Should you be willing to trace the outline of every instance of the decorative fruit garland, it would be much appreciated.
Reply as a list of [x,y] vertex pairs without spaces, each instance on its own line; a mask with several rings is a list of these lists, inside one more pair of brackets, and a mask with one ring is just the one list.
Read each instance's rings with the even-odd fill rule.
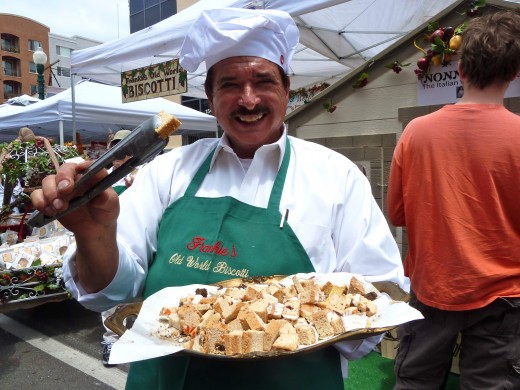
[[[433,22],[428,24],[427,31],[424,35],[425,42],[429,43],[430,47],[426,49],[422,47],[414,39],[414,46],[424,54],[416,63],[417,67],[414,71],[419,80],[430,72],[431,66],[448,65],[456,54],[460,47],[462,42],[462,34],[467,25],[465,21],[455,28],[450,26],[441,27],[438,22]],[[469,9],[459,15],[465,15],[471,18],[481,15],[481,8],[486,6],[486,0],[471,0]],[[391,69],[394,73],[399,74],[403,68],[410,65],[410,63],[403,64],[397,59],[393,62],[385,65],[386,68]]]
[[[418,79],[422,79],[425,75],[429,74],[432,65],[436,66],[441,65],[445,66],[450,64],[460,47],[462,42],[462,34],[467,25],[467,21],[465,21],[455,28],[451,26],[441,27],[438,22],[429,23],[425,37],[425,41],[431,44],[430,48],[426,49],[419,46],[414,39],[414,46],[424,54],[417,62],[417,67],[414,71]],[[480,8],[486,7],[486,0],[472,0],[470,3],[470,8],[465,12],[461,14],[470,17],[475,17],[480,15]]]
[[437,22],[428,24],[428,30],[427,41],[431,42],[431,47],[426,50],[418,45],[415,39],[413,45],[425,55],[417,61],[417,67],[414,71],[418,78],[421,79],[430,72],[431,65],[437,66],[440,65],[448,65],[460,47],[462,40],[462,36],[461,35],[467,24],[466,21],[454,29],[452,26],[444,27],[440,27]]
[[289,93],[289,100],[293,100],[297,98],[301,98],[304,102],[306,102],[315,95],[330,86],[330,84],[325,82],[322,82],[324,83],[314,85],[314,86],[307,88],[301,87],[303,88],[299,88],[296,90],[291,90]]
[[329,99],[329,101],[325,103],[324,104],[323,106],[326,111],[330,113],[333,113],[337,108],[337,107],[334,103],[333,105],[332,99]]

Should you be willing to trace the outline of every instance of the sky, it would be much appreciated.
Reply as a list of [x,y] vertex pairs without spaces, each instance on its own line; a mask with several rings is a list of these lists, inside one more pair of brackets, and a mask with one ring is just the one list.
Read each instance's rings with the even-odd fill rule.
[[130,34],[128,0],[0,0],[0,13],[8,13],[26,17],[34,20],[49,27],[51,33],[69,37],[76,35],[102,42],[106,42],[122,38]]

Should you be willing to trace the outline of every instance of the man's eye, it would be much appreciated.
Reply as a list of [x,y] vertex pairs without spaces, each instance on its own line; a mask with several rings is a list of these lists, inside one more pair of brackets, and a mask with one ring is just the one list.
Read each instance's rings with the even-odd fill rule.
[[259,79],[259,84],[275,84],[276,82],[275,80],[271,79],[261,79],[260,81]]
[[234,83],[226,82],[228,83],[224,83],[220,85],[220,89],[224,89],[231,88],[237,85]]

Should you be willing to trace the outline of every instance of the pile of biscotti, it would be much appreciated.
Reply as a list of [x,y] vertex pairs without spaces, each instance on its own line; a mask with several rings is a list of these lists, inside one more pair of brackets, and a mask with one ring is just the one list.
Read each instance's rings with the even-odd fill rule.
[[231,356],[243,354],[289,351],[295,350],[352,330],[367,328],[371,325],[370,319],[377,311],[377,306],[373,301],[378,295],[374,292],[366,292],[364,282],[352,277],[348,285],[337,285],[328,281],[319,283],[313,279],[303,279],[293,276],[291,285],[282,285],[278,280],[265,284],[243,284],[237,287],[221,288],[209,294],[207,290],[203,288],[181,298],[178,306],[166,306],[162,308],[159,317],[160,325],[154,335],[163,339],[168,339],[180,343],[184,348],[207,354],[214,354]]

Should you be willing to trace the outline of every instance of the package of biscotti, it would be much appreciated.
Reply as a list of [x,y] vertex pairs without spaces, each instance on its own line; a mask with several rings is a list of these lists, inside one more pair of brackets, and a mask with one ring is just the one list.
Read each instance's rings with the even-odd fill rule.
[[382,333],[402,323],[421,318],[420,313],[408,305],[405,300],[407,294],[390,282],[369,283],[360,275],[344,273],[324,274],[312,273],[247,279],[233,279],[213,285],[194,285],[166,288],[147,298],[141,305],[138,317],[132,328],[126,331],[112,349],[110,363],[121,363],[152,358],[178,352],[223,359],[252,357],[267,358],[319,348],[338,342],[362,338]]

